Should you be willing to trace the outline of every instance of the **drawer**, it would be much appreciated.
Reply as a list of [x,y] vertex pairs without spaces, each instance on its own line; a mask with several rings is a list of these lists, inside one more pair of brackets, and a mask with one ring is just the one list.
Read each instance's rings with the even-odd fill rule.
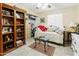
[[72,44],[71,46],[72,48],[73,53],[79,55],[79,48],[76,46]]
[[71,47],[73,51],[75,48],[75,47],[72,43]]
[[72,35],[72,39],[77,39],[77,38],[79,35],[75,34],[70,34]]
[[73,53],[75,56],[79,56],[79,52],[75,49],[74,48]]
[[75,46],[75,48],[73,49],[77,50],[78,55],[79,53],[79,46]]
[[74,41],[72,41],[72,44],[70,44],[76,46],[76,42]]
[[74,45],[79,46],[79,42],[75,40],[73,40],[72,43]]
[[79,35],[75,34],[72,34],[72,41],[75,40],[79,41]]
[[72,46],[72,51],[75,56],[79,56],[79,53],[76,48],[72,45],[73,47]]
[[75,56],[79,56],[79,54],[75,48],[73,46],[72,51]]
[[73,52],[74,56],[79,56],[76,52]]

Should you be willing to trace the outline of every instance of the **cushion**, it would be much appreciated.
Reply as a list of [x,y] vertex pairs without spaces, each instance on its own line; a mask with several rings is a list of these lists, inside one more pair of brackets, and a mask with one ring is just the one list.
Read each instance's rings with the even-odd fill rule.
[[41,31],[45,32],[49,29],[47,28],[43,25],[39,25],[38,28],[42,30]]
[[56,32],[54,31],[58,30],[58,27],[56,26],[52,26],[52,31]]
[[61,35],[62,35],[64,30],[60,28],[59,28],[54,32],[56,32]]

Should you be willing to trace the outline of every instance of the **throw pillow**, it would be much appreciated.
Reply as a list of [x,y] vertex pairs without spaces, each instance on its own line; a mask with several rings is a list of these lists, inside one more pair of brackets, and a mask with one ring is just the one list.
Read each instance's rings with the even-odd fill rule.
[[49,29],[45,27],[46,26],[40,25],[37,27],[42,30],[41,31],[45,32],[46,31]]

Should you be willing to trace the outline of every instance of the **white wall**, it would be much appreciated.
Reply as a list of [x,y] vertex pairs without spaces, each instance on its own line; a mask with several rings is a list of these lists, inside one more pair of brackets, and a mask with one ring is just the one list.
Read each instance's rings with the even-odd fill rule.
[[68,8],[60,9],[56,10],[46,11],[46,13],[40,13],[39,15],[42,17],[47,17],[47,15],[54,14],[62,13],[63,15],[63,25],[67,27],[71,24],[69,23],[73,21],[74,22],[79,22],[79,15],[78,17],[79,13],[79,7],[70,7],[72,8]]

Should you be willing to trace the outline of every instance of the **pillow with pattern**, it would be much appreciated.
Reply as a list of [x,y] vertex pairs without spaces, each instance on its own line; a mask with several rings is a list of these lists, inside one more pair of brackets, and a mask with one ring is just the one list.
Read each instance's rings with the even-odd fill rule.
[[60,34],[61,36],[63,33],[64,29],[60,28],[59,27],[56,31],[56,33]]
[[58,27],[56,26],[52,26],[52,31],[55,32],[56,32],[57,29],[58,31]]

